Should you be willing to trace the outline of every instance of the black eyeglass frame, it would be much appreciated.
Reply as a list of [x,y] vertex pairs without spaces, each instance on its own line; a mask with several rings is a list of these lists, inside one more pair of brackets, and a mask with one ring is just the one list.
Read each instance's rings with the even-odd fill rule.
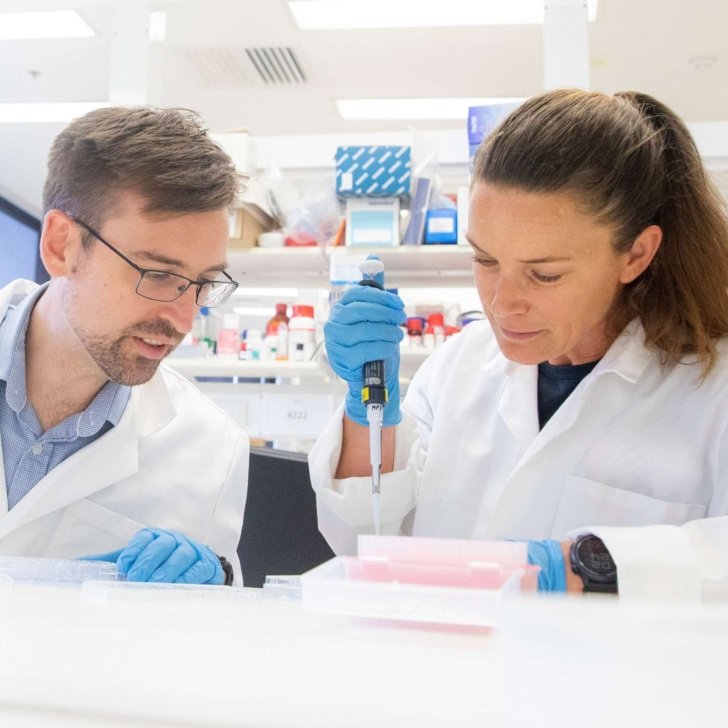
[[[85,222],[68,214],[74,222],[84,229],[118,256],[139,273],[140,277],[135,289],[136,294],[146,299],[164,302],[171,302],[179,298],[193,285],[197,287],[195,302],[199,307],[216,307],[226,302],[238,287],[239,285],[225,270],[219,271],[229,280],[225,281],[204,281],[194,280],[182,275],[156,269],[143,268],[132,261]],[[186,281],[187,285],[174,298],[168,299],[153,298],[138,291],[146,273],[153,273],[162,274]],[[203,287],[214,283],[227,285],[229,289],[224,298],[213,304],[199,302],[199,297]]]

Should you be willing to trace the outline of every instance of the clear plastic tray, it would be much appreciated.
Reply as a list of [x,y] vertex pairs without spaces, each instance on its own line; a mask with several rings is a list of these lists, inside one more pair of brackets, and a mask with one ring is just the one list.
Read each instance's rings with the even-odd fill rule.
[[83,595],[92,599],[108,602],[113,601],[157,601],[168,596],[188,604],[190,600],[229,600],[259,598],[261,590],[240,587],[212,585],[121,581],[117,582],[88,580],[83,584],[82,589]]
[[345,614],[362,617],[477,626],[494,626],[498,621],[503,595],[536,590],[538,567],[526,565],[525,545],[516,543],[463,541],[446,539],[430,539],[399,537],[359,537],[359,557],[337,557],[302,575],[302,601],[304,608],[322,612]]
[[267,575],[263,585],[263,593],[264,597],[269,598],[282,599],[294,601],[299,601],[301,598],[301,575]]
[[32,557],[0,556],[0,583],[13,583],[17,581],[77,584],[90,580],[101,581],[118,581],[123,578],[118,574],[116,564],[102,561],[74,560]]

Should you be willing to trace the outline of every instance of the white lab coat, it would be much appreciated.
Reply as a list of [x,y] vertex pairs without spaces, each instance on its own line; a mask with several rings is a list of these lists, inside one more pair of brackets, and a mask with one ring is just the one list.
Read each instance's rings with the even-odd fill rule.
[[[402,407],[405,416],[396,434],[395,471],[382,477],[382,531],[426,536],[483,539],[565,539],[580,529],[601,535],[617,563],[620,592],[623,596],[671,595],[692,598],[728,592],[728,344],[720,341],[721,359],[703,384],[699,383],[700,365],[694,362],[662,367],[657,353],[646,348],[642,326],[634,320],[540,432],[537,411],[537,367],[515,364],[502,355],[487,321],[471,324],[428,359],[414,377]],[[320,529],[337,553],[354,553],[356,533],[372,531],[371,479],[367,478],[333,479],[342,435],[341,411],[329,423],[309,455],[312,483],[317,494]]]
[[[122,548],[139,529],[148,526],[177,530],[208,545],[233,564],[236,585],[242,585],[242,575],[236,551],[241,532],[247,489],[249,443],[244,431],[187,380],[163,364],[148,383],[134,387],[120,422],[97,440],[67,458],[44,477],[12,510],[8,511],[4,466],[0,468],[0,554],[70,558]],[[0,290],[0,321],[4,318],[15,289],[27,290],[27,282],[16,282]]]

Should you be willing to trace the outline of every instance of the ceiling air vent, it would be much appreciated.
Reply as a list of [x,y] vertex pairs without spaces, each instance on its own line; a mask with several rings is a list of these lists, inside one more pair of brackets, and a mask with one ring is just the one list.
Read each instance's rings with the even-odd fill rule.
[[246,52],[263,82],[268,85],[299,84],[305,84],[307,80],[300,63],[291,47],[259,47],[257,48],[245,48]]
[[249,67],[245,54],[241,48],[196,48],[187,50],[188,56],[194,65],[205,85],[210,88],[228,88],[247,85],[251,83]]

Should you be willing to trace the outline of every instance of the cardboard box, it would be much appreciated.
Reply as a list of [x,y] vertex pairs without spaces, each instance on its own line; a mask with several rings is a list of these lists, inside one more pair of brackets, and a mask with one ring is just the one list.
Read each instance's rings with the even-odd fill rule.
[[243,203],[241,207],[235,208],[230,211],[230,224],[228,248],[233,249],[241,249],[254,247],[259,235],[274,228],[274,220],[257,206]]
[[336,169],[336,191],[338,195],[345,197],[391,197],[408,196],[410,192],[411,176],[411,146],[349,146],[338,147],[335,155]]

